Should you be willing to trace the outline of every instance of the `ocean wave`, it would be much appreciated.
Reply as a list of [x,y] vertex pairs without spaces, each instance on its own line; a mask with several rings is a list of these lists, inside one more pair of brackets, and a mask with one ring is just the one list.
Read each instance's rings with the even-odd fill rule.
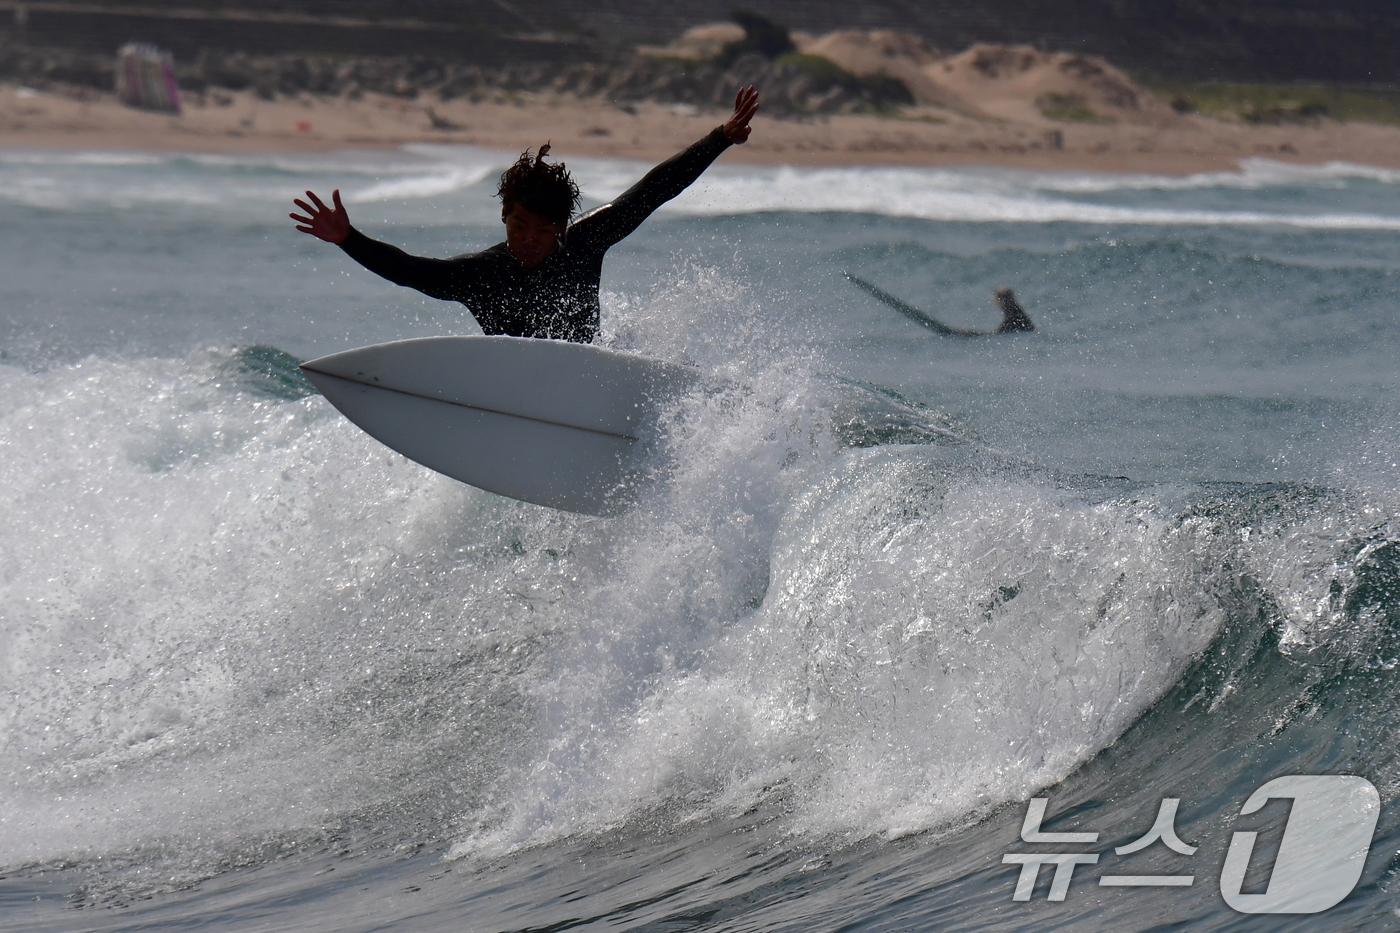
[[[1192,541],[1142,502],[1090,502],[1041,483],[973,478],[933,451],[894,447],[848,455],[789,512],[765,561],[770,576],[761,607],[728,623],[695,667],[660,668],[634,703],[599,721],[597,699],[637,667],[635,654],[609,658],[621,645],[587,621],[558,675],[540,688],[569,730],[552,734],[499,815],[459,842],[453,855],[480,857],[608,828],[669,806],[696,817],[745,811],[782,786],[790,831],[851,837],[903,835],[948,825],[1057,781],[1115,738],[1168,689],[1223,622],[1223,612],[1203,597]],[[649,550],[674,556],[679,542],[657,537]]]
[[473,168],[455,169],[434,174],[428,174],[379,182],[369,187],[352,191],[345,199],[351,203],[366,203],[392,200],[423,199],[442,196],[475,186],[495,173],[497,167],[489,165]]
[[[18,451],[2,463],[5,580],[0,582],[0,650],[8,683],[20,686],[0,699],[5,764],[0,766],[16,818],[0,822],[0,863],[12,866],[57,857],[120,852],[165,839],[176,862],[192,867],[225,856],[196,841],[201,834],[253,839],[270,830],[299,832],[324,814],[384,799],[361,781],[374,772],[349,763],[361,753],[331,737],[362,717],[376,667],[391,681],[405,668],[373,660],[377,649],[340,651],[354,633],[323,628],[349,607],[343,598],[386,573],[390,564],[423,553],[421,536],[449,533],[471,492],[373,445],[315,398],[262,371],[282,358],[264,347],[238,353],[200,354],[187,360],[90,359],[33,373],[0,365],[0,438]],[[380,517],[334,505],[348,485],[375,487]],[[439,636],[425,632],[404,641],[409,661]],[[305,572],[333,574],[341,583],[305,588]],[[352,687],[341,699],[315,698],[319,684]],[[353,529],[363,521],[395,532],[363,538]],[[321,739],[308,744],[307,715],[321,720]],[[336,454],[324,447],[334,434],[352,445]],[[342,671],[327,681],[314,671],[328,663]],[[174,796],[184,801],[176,813],[160,802]],[[324,475],[306,458],[326,455]],[[397,585],[383,592],[393,603],[404,593]],[[386,621],[400,612],[384,605]]]
[[[786,832],[895,837],[965,822],[1062,779],[1114,741],[1169,690],[1227,624],[1277,631],[1282,652],[1334,651],[1346,665],[1367,665],[1400,625],[1394,544],[1367,511],[1319,490],[1166,488],[1042,474],[941,429],[852,451],[842,412],[869,410],[880,393],[820,376],[820,363],[765,344],[733,283],[701,276],[676,285],[706,312],[715,344],[682,342],[709,368],[727,360],[729,379],[706,386],[671,411],[663,474],[632,514],[604,522],[508,502],[445,480],[379,447],[291,381],[290,357],[265,346],[175,360],[88,360],[31,373],[0,365],[0,441],[16,453],[4,462],[0,653],[17,691],[0,698],[6,756],[0,770],[25,814],[0,826],[0,866],[42,863],[128,851],[112,865],[163,869],[124,877],[124,897],[278,855],[267,834],[290,839],[391,807],[397,834],[449,836],[459,857],[486,857],[668,814],[681,822],[744,812],[780,794]],[[673,318],[666,294],[625,312],[610,340],[658,352]],[[1202,688],[1215,697],[1229,693],[1229,671]],[[440,799],[459,801],[457,818],[441,826]]]
[[1353,179],[1388,185],[1400,184],[1400,171],[1334,160],[1320,165],[1302,165],[1255,157],[1240,159],[1239,170],[1198,173],[1185,176],[1170,176],[1136,173],[1078,173],[1072,172],[1030,173],[1029,185],[1039,190],[1073,193],[1095,193],[1125,190],[1136,191],[1181,191],[1216,188],[1255,191],[1276,187],[1300,186],[1336,189]]
[[663,209],[677,213],[710,216],[788,211],[860,213],[947,222],[1185,226],[1273,226],[1327,230],[1400,230],[1400,217],[1361,213],[1320,212],[1312,213],[1153,208],[1142,208],[1051,197],[1036,189],[1035,179],[1009,176],[988,179],[983,174],[909,169],[832,169],[802,170],[785,168],[766,174],[714,173],[707,175]]
[[452,148],[440,150],[345,151],[325,154],[169,154],[89,152],[57,153],[0,152],[0,199],[41,209],[70,210],[96,205],[126,209],[144,204],[163,205],[217,206],[238,211],[287,201],[308,186],[344,188],[347,202],[369,203],[388,200],[424,201],[474,186],[500,168],[501,160],[493,154]]
[[[808,169],[718,165],[661,210],[675,216],[726,216],[778,212],[866,214],[944,222],[1174,226],[1279,227],[1314,230],[1400,230],[1400,217],[1363,211],[1231,210],[1096,203],[1087,197],[1132,191],[1255,190],[1300,185],[1325,188],[1359,180],[1391,185],[1400,180],[1400,172],[1336,162],[1318,166],[1297,166],[1260,159],[1246,159],[1238,172],[1216,172],[1184,177],[1032,172],[981,169],[848,167]],[[509,160],[507,156],[479,149],[422,144],[386,153],[347,152],[313,156],[80,153],[52,157],[29,153],[0,153],[0,198],[39,208],[68,209],[91,203],[126,208],[144,203],[234,206],[285,201],[289,190],[313,184],[340,184],[349,203],[425,203],[482,185]],[[587,201],[603,204],[625,190],[649,167],[641,162],[582,158],[570,160]]]
[[0,199],[27,207],[51,210],[75,210],[98,206],[123,210],[148,205],[178,205],[227,208],[235,206],[224,192],[196,183],[171,180],[161,183],[129,182],[118,180],[67,179],[45,175],[20,178],[0,178]]
[[165,164],[170,160],[169,156],[152,153],[111,151],[82,151],[6,150],[0,149],[0,165],[79,166],[83,167],[128,166],[149,166]]

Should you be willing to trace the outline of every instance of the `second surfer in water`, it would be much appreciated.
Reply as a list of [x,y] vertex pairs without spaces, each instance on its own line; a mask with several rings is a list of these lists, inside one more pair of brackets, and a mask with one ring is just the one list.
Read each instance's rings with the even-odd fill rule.
[[982,331],[950,327],[946,325],[919,309],[846,271],[845,276],[850,282],[911,319],[937,333],[950,336],[977,336],[1034,331],[1035,327],[1009,287],[1000,287],[995,291],[994,297],[1003,314],[1003,321],[995,331]]
[[693,145],[657,166],[618,198],[570,222],[580,192],[562,163],[546,163],[547,144],[533,156],[527,151],[502,177],[499,190],[506,241],[479,252],[444,260],[412,256],[391,245],[371,239],[353,228],[336,189],[329,207],[308,190],[309,203],[298,199],[293,202],[305,213],[289,215],[301,231],[338,245],[352,258],[380,276],[440,299],[465,303],[486,334],[547,338],[589,343],[597,336],[600,312],[598,293],[605,251],[635,230],[652,212],[685,189],[731,144],[743,144],[751,134],[749,123],[758,108],[758,93],[751,87],[738,92],[730,119]]

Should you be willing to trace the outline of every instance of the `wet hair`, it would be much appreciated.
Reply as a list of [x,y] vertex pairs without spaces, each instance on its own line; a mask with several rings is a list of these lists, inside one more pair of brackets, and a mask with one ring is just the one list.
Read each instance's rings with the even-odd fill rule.
[[507,212],[517,204],[562,226],[566,225],[580,202],[580,190],[563,163],[546,163],[544,159],[550,150],[550,143],[545,143],[534,156],[528,148],[500,178],[497,194]]

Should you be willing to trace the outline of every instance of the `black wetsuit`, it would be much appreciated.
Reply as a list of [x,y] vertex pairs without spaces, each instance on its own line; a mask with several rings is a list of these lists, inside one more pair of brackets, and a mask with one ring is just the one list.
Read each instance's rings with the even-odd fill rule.
[[416,289],[432,297],[465,303],[486,334],[559,339],[589,344],[596,336],[600,318],[599,288],[603,258],[607,250],[636,229],[653,211],[688,187],[731,144],[719,127],[701,140],[652,169],[641,180],[609,204],[594,209],[572,223],[554,251],[535,268],[526,268],[512,256],[503,242],[482,251],[444,260],[416,257],[353,230],[340,247],[357,262],[390,281]]

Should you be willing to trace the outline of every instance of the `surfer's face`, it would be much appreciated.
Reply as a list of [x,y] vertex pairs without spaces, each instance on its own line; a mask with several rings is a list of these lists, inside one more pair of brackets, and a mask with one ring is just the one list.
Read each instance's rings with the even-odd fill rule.
[[514,258],[527,268],[533,268],[545,260],[555,248],[563,230],[562,225],[515,203],[504,209],[502,217],[506,227],[506,244]]

